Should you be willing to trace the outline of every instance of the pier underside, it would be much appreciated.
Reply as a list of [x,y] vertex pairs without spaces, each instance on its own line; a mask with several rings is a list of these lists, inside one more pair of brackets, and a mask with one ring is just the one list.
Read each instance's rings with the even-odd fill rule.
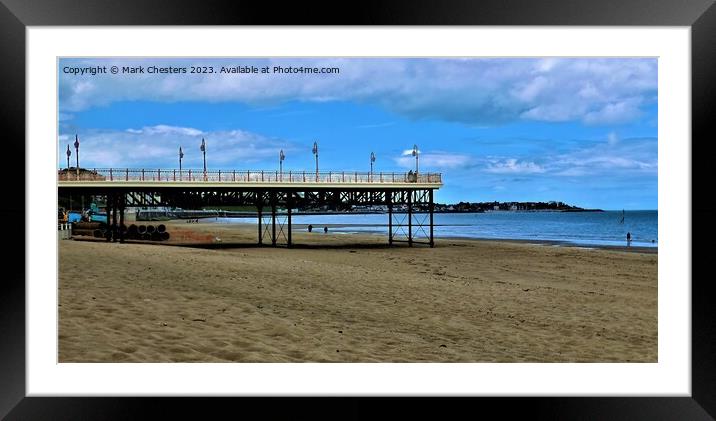
[[422,244],[434,247],[433,229],[434,225],[434,188],[391,188],[369,189],[330,188],[318,189],[294,188],[265,188],[239,189],[230,187],[214,188],[210,190],[202,188],[169,187],[159,188],[72,186],[59,186],[59,195],[90,195],[106,197],[109,230],[111,234],[106,240],[124,242],[124,215],[126,207],[167,207],[189,209],[200,209],[208,207],[235,206],[255,206],[257,221],[257,243],[261,245],[292,246],[292,219],[297,209],[324,208],[335,210],[347,210],[354,206],[382,206],[387,209],[388,227],[388,243]]

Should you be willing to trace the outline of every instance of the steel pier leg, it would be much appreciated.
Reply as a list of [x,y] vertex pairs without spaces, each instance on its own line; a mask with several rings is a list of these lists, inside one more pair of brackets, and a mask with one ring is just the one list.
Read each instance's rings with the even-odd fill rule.
[[277,239],[276,238],[276,204],[272,203],[271,207],[272,213],[272,246],[276,246]]
[[412,205],[413,191],[409,191],[408,194],[408,239],[409,247],[412,247],[413,238],[412,237]]
[[392,209],[393,211],[392,202],[392,192],[388,192],[387,195],[388,195],[387,199],[388,203],[388,210],[389,222],[388,226],[389,232],[389,245],[391,245],[392,247],[393,241],[393,237],[392,222],[393,214]]
[[431,189],[429,192],[429,201],[430,223],[430,248],[434,247],[434,212],[434,200],[433,194],[434,196],[434,191]]
[[122,227],[124,224],[124,215],[126,200],[125,194],[123,192],[120,196],[120,200],[121,202],[119,206],[119,220],[120,224],[119,237],[120,243],[124,243],[124,230],[123,232]]
[[111,209],[112,209],[113,195],[109,193],[108,192],[106,199],[106,207],[107,229],[110,235],[106,236],[106,242],[110,242],[112,238]]
[[117,222],[117,215],[118,199],[118,195],[115,193],[113,196],[112,220],[112,242],[116,242],[118,238],[118,234],[119,228]]
[[287,240],[287,247],[291,248],[292,242],[292,210],[291,210],[293,202],[292,199],[292,193],[288,192],[290,193],[287,193],[287,223],[288,227]]
[[258,213],[258,244],[262,246],[262,233],[263,235],[262,228],[262,210],[263,206],[261,205],[257,205]]

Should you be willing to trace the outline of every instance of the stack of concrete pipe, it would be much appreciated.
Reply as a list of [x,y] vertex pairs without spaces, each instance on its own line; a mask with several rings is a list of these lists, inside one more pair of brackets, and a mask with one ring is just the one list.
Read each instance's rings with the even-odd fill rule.
[[138,225],[132,224],[126,229],[125,238],[130,239],[150,241],[162,241],[170,239],[170,234],[166,231],[166,227],[163,223],[156,226],[152,225]]
[[[166,227],[163,223],[156,226],[152,225],[138,225],[132,224],[128,227],[122,224],[119,228],[123,233],[125,239],[152,241],[162,241],[170,239],[170,234],[166,231]],[[72,236],[89,236],[97,238],[111,238],[111,231],[106,224],[99,222],[77,222],[72,224]]]

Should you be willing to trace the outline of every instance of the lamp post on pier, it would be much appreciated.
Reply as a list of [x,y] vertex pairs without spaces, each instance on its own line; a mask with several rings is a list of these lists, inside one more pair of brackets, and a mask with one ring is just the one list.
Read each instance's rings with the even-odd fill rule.
[[370,159],[370,181],[372,181],[373,175],[373,163],[375,162],[376,158],[374,152],[371,152]]
[[314,143],[312,151],[315,156],[316,164],[316,181],[317,183],[319,179],[319,175],[318,156],[318,147],[317,142],[314,141]]
[[184,156],[181,145],[179,148],[179,172],[180,182],[182,179],[182,160]]
[[285,154],[284,154],[283,150],[280,150],[279,156],[280,172],[279,170],[280,176],[280,181],[282,181],[282,164],[285,158]]
[[79,150],[80,142],[79,142],[77,134],[76,135],[76,139],[74,143],[74,146],[76,150],[76,172],[78,179],[79,177]]
[[67,172],[69,175],[70,159],[71,153],[70,148],[68,143],[67,145],[67,149],[66,153],[67,159]]
[[203,165],[204,179],[206,182],[207,176],[206,155],[206,145],[205,140],[206,139],[202,138],[202,142],[200,148],[200,149],[203,153]]
[[416,170],[415,172],[417,177],[419,166],[418,161],[419,151],[417,145],[414,145],[412,152],[412,155],[415,156],[416,162]]

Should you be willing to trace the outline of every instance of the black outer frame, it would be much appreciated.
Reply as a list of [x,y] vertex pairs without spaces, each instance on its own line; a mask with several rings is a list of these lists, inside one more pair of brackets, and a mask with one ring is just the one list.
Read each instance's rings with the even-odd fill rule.
[[[709,270],[704,257],[711,257],[716,248],[711,240],[716,234],[716,197],[703,193],[694,201],[696,191],[709,192],[709,163],[705,143],[716,137],[710,123],[716,110],[716,7],[711,0],[691,0],[686,3],[663,0],[554,0],[550,1],[496,0],[478,1],[456,0],[436,2],[421,1],[363,2],[353,10],[347,4],[312,2],[286,2],[280,6],[270,3],[230,1],[155,1],[127,0],[120,2],[81,0],[0,0],[0,113],[5,155],[13,157],[6,174],[24,174],[25,140],[25,26],[104,25],[460,25],[688,26],[692,31],[692,139],[700,139],[692,143],[692,225],[698,226],[699,234],[692,239],[692,273]],[[692,283],[692,397],[522,397],[446,399],[340,397],[328,399],[311,398],[122,398],[114,397],[92,398],[26,398],[25,362],[25,248],[17,246],[25,224],[12,222],[25,213],[25,183],[5,183],[0,216],[7,238],[13,239],[13,246],[4,248],[4,272],[0,302],[0,416],[10,419],[99,419],[154,418],[172,415],[188,416],[194,408],[203,418],[225,414],[246,415],[254,408],[270,418],[303,416],[360,419],[378,415],[403,417],[411,413],[448,417],[486,415],[495,409],[500,415],[555,419],[716,419],[716,324],[714,300],[716,296],[709,288],[710,277],[672,280]],[[377,411],[377,405],[392,404]]]

